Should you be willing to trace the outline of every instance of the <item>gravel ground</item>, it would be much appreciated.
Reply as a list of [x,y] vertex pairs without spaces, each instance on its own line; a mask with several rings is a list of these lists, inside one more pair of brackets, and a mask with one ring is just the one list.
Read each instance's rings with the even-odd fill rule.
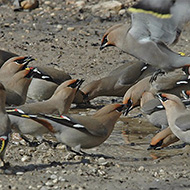
[[[144,117],[140,118],[133,118],[131,117],[140,113],[139,109],[135,109],[127,118],[123,116],[119,119],[113,132],[109,139],[99,147],[86,151],[96,155],[83,157],[75,155],[66,151],[64,145],[59,145],[55,148],[51,148],[48,144],[44,143],[37,147],[29,147],[23,142],[17,143],[12,141],[8,144],[5,160],[11,163],[11,168],[4,171],[0,169],[0,189],[16,189],[20,190],[24,189],[38,189],[42,190],[53,189],[87,189],[91,190],[98,189],[109,189],[148,190],[168,189],[173,190],[186,189],[190,189],[190,165],[189,160],[188,147],[181,149],[166,149],[158,151],[147,151],[148,144],[155,133],[157,129],[149,124]],[[130,18],[126,11],[129,1],[120,0],[121,6],[118,8],[103,9],[103,5],[96,9],[96,5],[104,1],[96,1],[87,0],[82,1],[68,0],[64,1],[60,0],[50,1],[41,0],[39,8],[29,11],[14,12],[10,6],[0,6],[0,41],[2,49],[22,55],[31,55],[38,60],[32,63],[34,65],[48,65],[54,67],[63,68],[74,78],[85,78],[84,85],[91,81],[107,75],[111,71],[118,66],[122,65],[126,60],[132,60],[134,59],[116,48],[108,48],[102,51],[99,50],[100,42],[103,35],[107,28],[117,23],[121,23],[130,22]],[[184,51],[187,55],[190,51],[190,47],[188,43],[190,39],[189,27],[188,24],[182,35],[178,44],[174,48],[175,51]],[[113,97],[100,97],[93,100],[91,104],[106,104],[110,103]],[[87,114],[94,112],[93,109],[70,110],[72,112]],[[122,98],[113,98],[120,102]]]

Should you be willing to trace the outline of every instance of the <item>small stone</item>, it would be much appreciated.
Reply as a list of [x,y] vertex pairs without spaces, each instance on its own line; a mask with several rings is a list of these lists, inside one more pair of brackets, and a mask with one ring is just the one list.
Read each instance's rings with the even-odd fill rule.
[[83,156],[77,155],[74,157],[74,160],[81,161],[83,158]]
[[54,184],[58,182],[58,179],[57,178],[52,181]]
[[75,156],[75,154],[74,153],[70,153],[68,154],[63,158],[66,160],[70,160],[74,158]]
[[62,144],[58,144],[56,147],[56,149],[62,150],[66,151],[67,150],[66,145]]
[[25,173],[23,172],[16,172],[16,175],[23,175]]
[[4,173],[9,175],[12,174],[12,171],[8,169],[6,169],[5,168]]
[[123,15],[126,13],[125,9],[121,9],[118,14],[122,16]]
[[27,162],[31,161],[31,157],[30,156],[24,155],[21,159],[22,162]]
[[144,171],[145,170],[144,166],[140,166],[138,169],[138,171]]
[[51,3],[51,1],[45,1],[44,4],[46,5],[50,5]]
[[57,29],[61,30],[63,27],[61,24],[59,24],[55,27],[57,27]]
[[27,145],[27,142],[23,139],[19,141],[19,144],[25,146]]
[[122,3],[118,2],[120,1],[113,1],[115,0],[112,1],[100,2],[97,4],[93,6],[92,7],[92,12],[97,14],[98,13],[100,12],[107,13],[110,11],[112,11],[116,13],[120,11],[122,7]]
[[52,181],[48,181],[44,184],[47,186],[48,186],[52,187],[54,184]]
[[101,157],[98,159],[98,163],[101,165],[107,165],[108,163],[105,158]]
[[80,0],[82,1],[77,1],[76,0],[75,5],[80,8],[84,7],[85,3],[85,1]]
[[52,17],[56,15],[55,14],[54,12],[49,15],[52,16]]
[[75,29],[75,27],[69,27],[68,26],[67,31],[74,31]]

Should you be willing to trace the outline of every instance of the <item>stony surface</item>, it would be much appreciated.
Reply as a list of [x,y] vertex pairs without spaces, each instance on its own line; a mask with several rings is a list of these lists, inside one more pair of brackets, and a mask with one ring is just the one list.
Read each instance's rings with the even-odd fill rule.
[[[25,143],[15,143],[12,141],[9,143],[5,157],[6,161],[10,162],[11,167],[5,170],[0,170],[0,189],[11,189],[15,190],[30,189],[48,190],[59,189],[76,189],[80,190],[85,189],[100,189],[104,190],[127,189],[131,190],[184,189],[190,189],[190,165],[189,160],[188,147],[181,149],[168,149],[157,151],[146,151],[152,136],[155,134],[157,129],[152,126],[143,118],[130,118],[141,112],[137,109],[127,117],[122,116],[116,125],[114,132],[107,141],[97,148],[86,150],[90,154],[96,154],[83,157],[67,152],[64,145],[59,145],[55,148],[51,148],[48,144],[44,143],[36,147],[30,147]],[[116,48],[108,48],[99,52],[100,41],[107,28],[117,23],[131,22],[126,10],[131,1],[118,0],[119,8],[102,9],[95,10],[95,7],[107,1],[80,0],[82,1],[70,0],[63,1],[61,0],[50,1],[46,0],[41,0],[38,8],[31,11],[15,12],[8,5],[0,7],[0,38],[1,48],[22,55],[31,55],[37,59],[32,65],[48,65],[55,67],[63,68],[70,73],[73,78],[84,78],[86,83],[107,75],[112,70],[118,66],[122,65],[126,60],[132,60],[134,59]],[[177,46],[173,47],[175,51],[183,51],[187,54],[190,52],[189,39],[190,41],[189,26],[187,26],[184,31]],[[121,102],[121,98],[115,98],[99,97],[92,101],[92,104],[108,104],[114,99]],[[92,109],[83,109],[77,110],[75,109],[70,112],[84,114],[96,111]]]

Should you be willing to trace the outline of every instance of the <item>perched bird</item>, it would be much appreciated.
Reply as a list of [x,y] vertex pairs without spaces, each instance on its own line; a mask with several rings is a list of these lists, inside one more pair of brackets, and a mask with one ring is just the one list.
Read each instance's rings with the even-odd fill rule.
[[167,128],[168,127],[168,123],[166,115],[166,112],[160,101],[156,98],[155,97],[151,92],[144,92],[142,95],[140,102],[141,110],[143,114],[148,120],[148,121],[156,127],[163,129]]
[[85,149],[92,148],[98,146],[104,142],[110,135],[112,131],[117,120],[120,116],[124,107],[122,104],[111,104],[107,105],[99,110],[92,116],[72,115],[50,116],[52,115],[42,115],[42,117],[31,117],[33,120],[38,122],[47,128],[56,138],[58,142],[61,142],[80,153],[80,148]]
[[[170,91],[170,89],[173,93],[180,94],[181,92],[181,85],[184,85],[183,88],[189,88],[184,86],[187,84],[189,84],[189,82],[185,83],[187,82],[184,83],[185,79],[187,81],[189,81],[189,76],[180,69],[178,69],[176,70],[168,73],[164,75],[159,75],[157,76],[157,80],[150,83],[151,76],[145,77],[145,78],[141,80],[130,88],[128,89],[123,98],[123,104],[126,104],[129,110],[128,111],[132,109],[140,104],[140,100],[141,98],[143,93],[148,91],[154,94],[161,91]],[[126,112],[127,114],[127,110],[126,108]]]
[[1,48],[0,51],[0,67],[9,59],[13,57],[17,57],[18,55],[14,53],[2,50]]
[[28,114],[35,114],[42,113],[51,114],[56,113],[61,115],[62,114],[67,114],[73,101],[77,91],[83,82],[84,80],[75,79],[71,79],[64,82],[60,85],[59,85],[50,99],[40,102],[31,103],[22,105],[16,108],[23,111]]
[[33,69],[27,68],[25,69],[20,71],[15,74],[8,80],[4,82],[3,83],[5,87],[6,91],[6,104],[9,105],[20,105],[25,103],[27,95],[28,88],[31,82],[33,74]]
[[148,148],[148,150],[155,149],[160,149],[168,146],[180,140],[178,139],[180,138],[178,138],[174,135],[169,127],[166,128],[155,135],[152,139],[150,144]]
[[9,140],[9,135],[11,131],[10,125],[10,121],[5,109],[5,106],[6,94],[4,86],[0,83],[0,121],[1,119],[0,126],[0,158],[2,161],[5,167],[4,157],[5,151],[5,150]]
[[133,62],[135,63],[128,62],[130,63],[121,66],[117,68],[113,71],[107,76],[98,80],[93,81],[85,85],[81,90],[84,94],[84,100],[90,100],[99,96],[116,96],[123,97],[125,93],[133,84],[146,76],[151,75],[155,70],[150,66],[142,62]]
[[9,59],[4,63],[0,69],[0,81],[5,81],[11,77],[17,72],[26,68],[29,63],[30,62],[34,60],[32,57],[28,56],[24,57],[14,57]]
[[[103,37],[100,49],[102,49],[108,46],[115,46],[121,49],[131,55],[147,63],[160,70],[165,71],[171,71],[177,68],[182,67],[186,65],[190,65],[190,57],[182,56],[177,53],[173,52],[167,45],[174,44],[177,40],[184,24],[190,19],[190,0],[175,0],[177,1],[169,0],[142,0],[130,9],[128,9],[132,12],[131,16],[132,22],[130,29],[127,24],[118,25],[108,30]],[[159,73],[157,71],[156,75]]]
[[181,140],[187,143],[190,143],[190,138],[189,140],[190,132],[190,119],[189,121],[190,116],[190,112],[185,106],[182,102],[180,98],[171,94],[161,93],[157,95],[159,99],[162,103],[165,108],[169,126],[172,132]]
[[27,135],[25,134],[34,136],[39,142],[42,142],[44,134],[49,132],[47,128],[44,127],[40,124],[23,116],[23,115],[28,114],[36,114],[40,113],[53,114],[51,113],[67,114],[73,100],[76,93],[76,92],[84,80],[77,80],[73,79],[64,82],[58,87],[51,98],[47,100],[42,102],[38,102],[29,104],[25,104],[21,106],[15,108],[9,107],[11,108],[6,108],[6,110],[9,115],[12,124],[11,126],[14,132],[18,132],[21,136],[23,138],[32,145],[32,143],[24,136]]

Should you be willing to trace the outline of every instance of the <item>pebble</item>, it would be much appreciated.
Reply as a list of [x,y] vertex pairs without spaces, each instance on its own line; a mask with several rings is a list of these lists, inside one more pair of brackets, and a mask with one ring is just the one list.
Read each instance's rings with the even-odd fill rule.
[[75,4],[77,7],[81,8],[85,6],[85,1],[81,1],[83,0],[79,1],[76,1]]
[[53,174],[49,177],[52,179],[57,179],[57,176],[54,174]]
[[45,1],[44,4],[46,5],[50,5],[51,3],[51,1]]
[[144,171],[145,170],[144,166],[140,166],[138,169],[138,171]]
[[23,172],[16,172],[16,175],[23,175],[25,173]]
[[66,145],[62,144],[58,144],[56,147],[56,149],[62,150],[66,151],[67,150]]
[[9,175],[12,174],[12,171],[8,169],[6,169],[5,168],[4,173]]
[[108,164],[108,163],[105,158],[101,157],[98,159],[98,163],[101,165],[105,165],[104,166]]
[[97,4],[91,7],[91,9],[93,13],[104,12],[104,13],[112,11],[116,13],[120,11],[122,7],[122,3],[121,3],[118,1],[107,1],[105,2],[100,2]]
[[27,162],[31,161],[31,157],[30,156],[24,155],[21,159],[22,162]]
[[124,15],[126,13],[125,9],[121,9],[118,13],[120,15]]
[[51,181],[48,181],[44,184],[47,186],[51,186],[51,187],[55,184]]
[[68,26],[67,31],[74,31],[75,29],[75,27],[69,27]]

